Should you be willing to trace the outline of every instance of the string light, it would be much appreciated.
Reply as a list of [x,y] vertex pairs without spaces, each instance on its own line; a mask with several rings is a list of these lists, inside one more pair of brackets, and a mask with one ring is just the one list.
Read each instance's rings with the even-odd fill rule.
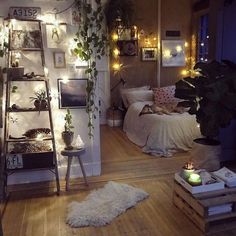
[[115,48],[113,51],[114,58],[115,56],[117,58],[119,56],[120,52],[118,48]]
[[114,63],[112,66],[113,70],[117,71],[121,71],[120,70],[122,66],[122,64],[118,63]]
[[113,33],[112,36],[112,40],[114,41],[118,41],[119,37],[117,33]]
[[182,50],[182,47],[179,45],[176,46],[176,50],[178,53],[182,52],[183,48]]

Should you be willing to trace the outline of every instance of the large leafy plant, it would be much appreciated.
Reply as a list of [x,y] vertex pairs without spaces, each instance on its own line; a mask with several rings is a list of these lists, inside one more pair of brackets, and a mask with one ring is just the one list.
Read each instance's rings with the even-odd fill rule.
[[236,64],[226,60],[222,63],[215,61],[208,63],[204,63],[200,62],[195,65],[194,69],[198,71],[201,74],[194,78],[188,77],[178,81],[176,84],[175,96],[178,98],[186,100],[180,103],[182,106],[189,107],[189,114],[196,114],[196,119],[200,126],[201,134],[209,139],[215,138],[219,133],[219,129],[226,127],[230,124],[231,120],[236,117]]
[[85,72],[88,76],[87,91],[87,104],[86,111],[89,115],[88,127],[89,129],[89,136],[92,137],[93,135],[93,119],[97,119],[96,118],[95,112],[97,109],[95,102],[95,91],[98,73],[96,61],[101,59],[105,55],[106,51],[107,41],[106,32],[103,27],[104,17],[104,13],[102,5],[100,0],[95,0],[95,7],[85,1],[81,0],[76,0],[76,5],[80,14],[81,20],[78,27],[78,31],[74,39],[77,45],[74,51],[79,58],[83,61],[88,62],[88,67]]

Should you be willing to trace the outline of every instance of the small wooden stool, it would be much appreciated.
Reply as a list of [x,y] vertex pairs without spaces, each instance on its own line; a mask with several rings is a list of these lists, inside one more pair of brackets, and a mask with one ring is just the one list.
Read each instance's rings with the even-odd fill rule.
[[84,179],[86,185],[88,185],[88,184],[85,171],[83,165],[83,164],[80,158],[80,154],[84,153],[85,151],[85,150],[83,147],[82,149],[78,149],[66,150],[61,151],[61,155],[69,157],[68,158],[68,162],[66,176],[66,192],[68,189],[69,185],[70,173],[71,165],[73,157],[77,157],[81,168]]

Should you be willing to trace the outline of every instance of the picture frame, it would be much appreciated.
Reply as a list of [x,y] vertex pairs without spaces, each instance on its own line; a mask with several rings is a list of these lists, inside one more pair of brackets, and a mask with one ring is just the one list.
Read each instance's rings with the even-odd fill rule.
[[21,30],[17,29],[11,31],[10,44],[10,49],[12,50],[14,50],[21,49],[19,50],[26,49],[40,50],[42,47],[41,33],[40,30]]
[[53,52],[54,68],[66,68],[65,52]]
[[165,67],[181,67],[186,66],[185,53],[185,48],[184,44],[185,44],[184,40],[162,40],[162,66]]
[[118,48],[120,53],[119,56],[137,56],[138,54],[138,41],[136,40],[121,40],[117,41],[117,46]]
[[65,109],[69,108],[72,109],[76,109],[85,108],[87,104],[87,98],[86,100],[87,94],[86,89],[88,80],[84,78],[80,79],[74,78],[73,78],[66,80],[66,81],[62,79],[58,79],[58,83],[59,99],[59,109]]
[[47,47],[50,48],[61,48],[64,44],[65,46],[67,35],[67,24],[65,23],[61,23],[58,25],[50,24],[46,24],[46,29]]
[[157,59],[157,47],[144,47],[140,50],[142,51],[141,55],[142,55],[141,57],[142,61],[156,61]]

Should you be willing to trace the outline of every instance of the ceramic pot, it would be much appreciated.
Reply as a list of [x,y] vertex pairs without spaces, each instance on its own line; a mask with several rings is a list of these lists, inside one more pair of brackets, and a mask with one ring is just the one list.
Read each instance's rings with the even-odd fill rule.
[[62,138],[65,144],[65,148],[66,150],[70,150],[73,149],[72,143],[73,141],[74,136],[74,132],[69,131],[65,131],[63,132],[62,133]]

